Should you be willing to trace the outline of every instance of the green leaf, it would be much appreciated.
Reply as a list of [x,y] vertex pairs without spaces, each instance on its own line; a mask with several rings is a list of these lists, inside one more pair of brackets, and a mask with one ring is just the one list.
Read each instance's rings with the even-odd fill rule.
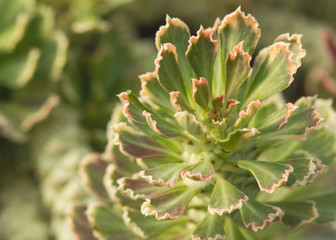
[[218,41],[211,38],[213,33],[211,29],[205,29],[201,26],[197,32],[197,36],[192,36],[189,40],[189,44],[188,49],[186,53],[186,56],[197,77],[199,78],[203,77],[209,80],[211,85],[212,74],[213,66],[217,53],[218,47]]
[[215,214],[215,215],[208,214],[204,219],[197,227],[194,232],[192,236],[192,239],[203,240],[215,240],[224,239],[225,237],[224,229],[223,228],[223,224],[219,216]]
[[169,189],[161,186],[155,186],[147,182],[146,180],[142,179],[124,177],[117,180],[118,185],[118,190],[122,192],[128,196],[133,199],[147,199],[157,195],[163,192],[168,190]]
[[288,225],[299,228],[300,227],[305,224],[307,224],[313,222],[319,215],[315,206],[315,203],[311,201],[297,201],[289,202],[285,201],[287,202],[274,202],[270,203],[270,204],[281,208],[285,213],[285,214],[282,218],[282,222]]
[[142,124],[146,124],[146,120],[142,113],[145,108],[131,92],[130,91],[128,92],[123,92],[118,95],[119,98],[123,106],[123,114],[129,119]]
[[179,217],[183,214],[187,207],[190,201],[194,196],[196,194],[202,189],[198,187],[192,188],[175,188],[162,194],[144,202],[141,207],[141,212],[146,216],[154,216],[157,220],[170,219],[175,219]]
[[165,149],[157,142],[151,138],[145,135],[143,135],[126,125],[126,123],[118,123],[114,128],[115,133],[114,144],[118,145],[121,152],[129,157],[140,158],[163,157],[167,155]]
[[249,171],[253,174],[256,180],[261,191],[265,191],[268,193],[273,193],[276,189],[280,187],[287,182],[290,173],[294,170],[292,166],[288,164],[275,163],[262,161],[248,160],[242,160],[237,163],[239,167]]
[[187,112],[188,111],[184,111],[182,112],[176,112],[174,116],[177,121],[182,128],[190,134],[197,137],[206,137],[207,130],[206,129],[202,122],[198,121],[195,116],[195,115],[192,114]]
[[244,228],[238,227],[233,219],[229,217],[226,217],[225,220],[224,225],[224,229],[226,236],[226,240],[255,240],[255,238],[251,236],[251,233]]
[[180,218],[175,220],[165,221],[159,221],[154,218],[150,217],[146,217],[142,215],[139,211],[124,207],[123,210],[123,218],[125,222],[126,225],[136,234],[142,238],[151,238],[155,237],[170,228],[174,226],[179,224],[183,224],[186,220],[187,219]]
[[128,239],[132,239],[134,235],[130,232],[128,226],[127,228],[120,214],[110,206],[97,204],[91,204],[88,208],[86,213],[91,227],[96,234],[104,238],[114,238],[116,239],[121,238]]
[[222,178],[216,178],[216,184],[211,195],[209,203],[208,210],[211,214],[217,213],[217,214],[221,215],[224,213],[231,213],[233,210],[241,208],[244,202],[245,202],[249,199],[246,195],[233,185],[224,179]]
[[166,185],[170,187],[174,186],[181,172],[182,171],[190,166],[190,164],[184,163],[169,163],[171,164],[166,164],[162,165],[146,170],[141,171],[139,174],[140,177],[153,184]]
[[241,11],[240,7],[238,7],[235,12],[225,16],[218,29],[219,38],[220,42],[220,47],[223,59],[222,63],[225,63],[226,58],[228,53],[232,52],[233,48],[243,41],[243,47],[244,51],[251,55],[253,54],[255,48],[260,37],[260,29],[258,28],[258,24],[256,20],[250,14],[246,16],[244,12]]
[[322,119],[317,109],[314,107],[316,98],[314,97],[301,97],[295,104],[296,108],[289,119],[288,119],[287,123],[283,125],[281,129],[268,135],[263,137],[263,141],[267,141],[279,139],[284,139],[288,140],[291,139],[299,141],[307,138],[308,134],[309,134],[318,127]]
[[205,181],[209,180],[214,176],[215,172],[212,164],[210,160],[203,160],[199,162],[191,168],[188,169],[181,172],[181,175],[182,179],[188,178],[194,180],[201,180]]
[[254,100],[261,100],[282,91],[288,87],[294,79],[293,76],[297,69],[296,63],[291,60],[292,52],[288,50],[288,44],[282,42],[278,42],[265,49],[261,50],[254,63],[252,72],[251,76],[247,81],[248,86],[247,93],[245,98],[243,108],[250,102]]
[[[178,18],[170,18],[167,14],[166,21],[166,25],[162,26],[156,34],[155,41],[157,49],[160,50],[161,46],[167,43],[171,43],[176,47],[177,57],[182,73],[183,78],[187,91],[191,90],[191,82],[190,80],[193,76],[192,70],[187,59],[185,54],[188,48],[188,41],[190,37],[190,34],[188,26]],[[188,92],[190,95],[192,94]]]
[[319,215],[317,219],[316,220],[317,223],[323,224],[331,222],[334,222],[336,219],[336,206],[335,202],[336,196],[336,192],[331,192],[329,193],[317,194],[314,196],[307,198],[310,200],[315,202],[317,210]]
[[193,98],[197,104],[203,108],[203,109],[207,110],[209,106],[209,93],[208,82],[205,78],[201,77],[198,81],[197,79],[192,79],[193,83]]
[[94,239],[93,233],[91,227],[85,214],[87,207],[85,206],[75,205],[71,207],[71,208],[68,212],[68,218],[70,221],[70,225],[72,230],[75,234],[78,240],[93,239]]
[[170,94],[170,100],[171,104],[176,111],[181,111],[185,110],[190,112],[194,112],[194,111],[185,101],[182,97],[181,98],[180,92],[176,91],[172,91],[168,94]]
[[156,72],[148,72],[150,73],[143,74],[139,76],[141,84],[141,90],[139,94],[143,99],[154,103],[162,108],[167,109],[170,111],[174,111],[173,110],[170,105],[170,97],[168,93],[161,86],[157,79],[157,77]]
[[227,137],[223,140],[221,139],[217,139],[219,145],[226,151],[232,151],[238,149],[247,145],[253,140],[253,137],[258,135],[259,131],[255,128],[250,129],[246,128],[241,128],[243,129],[237,129],[232,132],[229,133]]
[[302,157],[296,157],[292,159],[284,161],[282,161],[282,163],[289,164],[294,168],[294,171],[290,174],[286,183],[286,186],[291,187],[299,186],[303,186],[307,184],[311,179],[316,177],[319,173],[322,165],[320,160],[313,157],[304,157],[300,156]]
[[291,37],[288,33],[280,35],[276,38],[275,42],[280,42],[280,41],[291,44],[289,46],[289,50],[293,53],[292,58],[293,61],[296,62],[297,68],[301,66],[301,62],[302,58],[304,58],[306,54],[306,52],[302,47],[301,38],[302,40],[302,35],[297,34],[293,34]]
[[239,117],[236,121],[233,126],[236,128],[242,128],[250,122],[250,121],[254,116],[260,104],[260,102],[259,100],[251,102],[249,105],[248,105],[246,110],[241,110],[239,113]]
[[[257,128],[260,132],[265,133],[270,133],[278,130],[282,128],[288,121],[298,107],[291,103],[287,103],[284,107],[278,110],[276,110],[272,112],[268,112],[266,113],[270,113],[266,115],[263,111],[263,121],[255,121],[250,123],[248,127],[253,127]],[[261,116],[260,114],[258,117]]]
[[169,138],[174,137],[182,135],[181,134],[182,129],[178,129],[176,125],[177,125],[177,123],[174,125],[166,120],[164,120],[148,112],[144,111],[143,114],[146,118],[146,120],[151,129],[153,130],[160,135],[164,137]]
[[[155,61],[156,67],[156,72],[161,86],[169,92],[174,91],[178,91],[182,100],[188,105],[188,101],[187,87],[184,82],[181,71],[179,65],[175,46],[169,43],[165,43],[161,48]],[[189,80],[191,86],[191,81]]]
[[225,64],[225,96],[226,102],[229,98],[233,98],[235,94],[239,88],[247,78],[249,74],[250,70],[250,62],[252,58],[248,53],[243,51],[243,42],[241,42],[233,48],[233,51],[228,54]]
[[255,232],[259,230],[263,229],[280,218],[281,219],[284,213],[283,212],[279,207],[277,207],[266,204],[251,199],[246,202],[245,202],[240,210],[241,216],[244,224],[246,228],[250,228]]
[[101,159],[101,155],[99,154],[92,153],[86,155],[81,162],[80,167],[80,171],[81,177],[84,182],[84,186],[88,192],[100,199],[104,200],[109,199],[108,195],[103,184],[103,176],[104,176],[107,165],[107,163]]

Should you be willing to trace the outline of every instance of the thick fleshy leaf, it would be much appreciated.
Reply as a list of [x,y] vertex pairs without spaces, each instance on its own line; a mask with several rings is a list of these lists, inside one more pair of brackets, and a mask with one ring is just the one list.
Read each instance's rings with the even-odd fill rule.
[[314,106],[316,98],[314,97],[301,97],[295,104],[296,108],[286,123],[282,125],[281,129],[268,135],[269,136],[264,136],[263,141],[267,141],[280,138],[289,140],[290,139],[299,141],[306,138],[313,130],[317,128],[321,121],[322,120],[320,114]]
[[182,170],[181,175],[182,179],[188,178],[190,179],[197,180],[201,180],[205,181],[209,180],[214,176],[215,172],[212,164],[210,160],[206,159],[199,162],[191,168],[183,171]]
[[298,107],[291,103],[287,103],[284,107],[271,113],[271,111],[269,115],[263,115],[263,121],[255,121],[250,123],[249,127],[253,127],[257,128],[260,132],[264,133],[268,132],[272,132],[276,131],[280,129],[287,123],[289,118],[293,115],[293,113]]
[[175,125],[174,125],[166,120],[164,120],[148,112],[144,111],[143,114],[145,117],[148,124],[155,132],[164,137],[171,138],[171,137],[175,137],[181,135],[181,133],[182,129],[177,129],[179,128]]
[[291,187],[299,186],[303,186],[307,184],[310,180],[316,177],[319,173],[321,168],[323,168],[320,160],[313,157],[298,157],[300,158],[289,159],[291,160],[284,161],[281,163],[290,164],[294,169],[294,171],[290,174],[286,183],[286,186]]
[[218,144],[226,151],[232,151],[240,148],[249,144],[253,139],[253,137],[258,135],[259,131],[255,128],[250,129],[246,128],[241,128],[243,129],[237,129],[232,132],[229,133],[227,137],[224,140],[220,139],[216,139],[218,140]]
[[336,219],[336,206],[335,202],[336,196],[336,192],[329,192],[331,193],[317,194],[314,196],[308,198],[309,200],[314,201],[316,205],[315,205],[318,211],[319,216],[316,220],[316,222],[323,224],[331,222],[334,222]]
[[287,164],[275,163],[262,161],[248,160],[242,160],[238,162],[238,166],[251,172],[254,176],[256,180],[261,191],[265,191],[268,193],[273,193],[276,189],[280,187],[287,182],[289,175],[295,169],[291,165]]
[[170,219],[175,219],[182,215],[186,209],[190,201],[194,196],[196,194],[202,189],[194,186],[194,188],[175,188],[162,194],[144,202],[141,207],[141,212],[146,216],[154,216],[157,220]]
[[125,225],[120,213],[119,213],[110,206],[95,204],[91,204],[88,208],[86,214],[92,229],[95,234],[105,239],[119,239],[117,238],[126,239],[133,239],[134,235],[130,232],[128,227]]
[[248,105],[246,110],[241,110],[239,113],[239,117],[234,124],[234,127],[237,128],[241,128],[248,124],[251,119],[252,119],[256,112],[260,104],[260,102],[259,100],[251,102],[249,105]]
[[170,97],[168,93],[161,86],[157,79],[157,77],[156,72],[150,72],[139,76],[141,83],[141,88],[140,95],[143,99],[148,100],[156,104],[157,105],[166,109],[172,110],[171,106],[170,105]]
[[302,226],[302,225],[310,223],[314,221],[319,215],[315,206],[315,203],[311,201],[300,201],[288,202],[282,201],[284,202],[274,202],[270,203],[271,205],[279,207],[285,212],[285,214],[282,218],[282,222],[286,224],[297,228]]
[[69,219],[70,225],[78,240],[83,240],[94,239],[93,233],[88,221],[88,220],[85,214],[87,207],[85,206],[76,205],[76,206],[71,207],[67,214],[67,218]]
[[244,202],[245,202],[249,199],[246,195],[233,185],[224,179],[222,178],[216,178],[216,184],[211,195],[209,203],[208,210],[211,214],[215,214],[216,213],[220,215],[224,213],[231,213],[233,210],[241,208]]
[[225,235],[223,227],[223,223],[218,215],[214,215],[208,214],[205,218],[197,227],[192,236],[192,240],[217,240],[224,239]]
[[144,179],[132,178],[124,177],[117,180],[118,185],[118,190],[122,192],[128,196],[133,199],[139,199],[139,198],[143,199],[147,199],[157,195],[163,192],[168,190],[169,189],[161,186],[156,186],[149,183],[145,180]]
[[280,35],[276,38],[275,42],[280,42],[280,41],[288,43],[290,43],[289,48],[289,50],[293,53],[292,58],[293,61],[296,62],[297,67],[300,67],[302,58],[304,58],[306,54],[306,52],[302,47],[301,38],[302,40],[302,35],[297,34],[293,34],[291,37],[288,33]]
[[202,77],[208,79],[211,87],[211,83],[213,66],[217,53],[218,47],[218,41],[211,38],[213,33],[211,29],[204,30],[202,26],[201,26],[197,33],[197,36],[192,36],[189,41],[189,45],[186,54],[188,60],[195,73],[198,78]]
[[203,108],[203,109],[207,110],[209,105],[209,93],[208,82],[205,78],[201,77],[199,80],[195,79],[192,79],[193,83],[193,98],[197,104]]
[[170,101],[173,108],[177,111],[181,111],[185,110],[191,112],[193,112],[192,108],[190,108],[188,104],[183,100],[180,94],[180,92],[176,91],[172,91],[168,94],[170,94]]
[[250,70],[250,62],[252,58],[248,53],[243,51],[243,42],[241,42],[233,48],[233,51],[228,54],[225,64],[225,94],[226,102],[229,98],[233,98],[235,94],[238,89],[248,77]]
[[80,169],[81,177],[84,182],[84,186],[87,190],[90,193],[102,200],[109,199],[108,195],[103,184],[103,177],[105,173],[106,168],[108,164],[104,161],[101,159],[101,155],[100,154],[96,154],[92,153],[94,154],[88,154],[84,157],[82,161],[81,160]]
[[135,210],[125,207],[123,209],[123,218],[125,223],[134,233],[142,238],[152,238],[158,235],[177,224],[184,224],[182,223],[186,221],[186,219],[180,218],[175,220],[167,221],[158,221],[154,218],[150,217],[146,217],[141,214],[138,210]]
[[310,133],[305,141],[300,142],[298,148],[303,149],[307,151],[322,161],[323,164],[327,165],[335,161],[336,159],[336,136],[329,128],[322,126]]
[[201,137],[205,137],[206,133],[207,133],[206,128],[203,124],[202,122],[198,121],[194,115],[185,111],[181,112],[177,112],[174,116],[177,121],[182,128],[190,134],[194,136]]
[[260,37],[260,29],[258,28],[258,24],[256,20],[249,14],[245,17],[245,13],[241,11],[240,7],[238,7],[235,12],[225,16],[218,29],[219,38],[220,42],[220,46],[222,53],[223,62],[224,64],[228,53],[232,51],[234,47],[244,40],[243,47],[244,51],[252,55]]
[[252,72],[251,76],[247,81],[248,86],[244,103],[243,108],[250,102],[254,100],[261,100],[282,91],[288,87],[294,79],[293,76],[297,69],[296,63],[291,60],[292,52],[288,48],[289,44],[282,42],[278,42],[271,45],[271,46],[260,51],[254,63]]
[[115,133],[114,144],[118,145],[121,152],[126,155],[130,157],[140,158],[163,157],[167,155],[164,148],[161,145],[151,138],[147,136],[141,134],[130,127],[125,124],[127,123],[118,123],[114,128]]
[[182,171],[190,166],[190,164],[184,163],[169,163],[171,164],[166,164],[146,170],[141,171],[139,174],[140,177],[153,184],[166,185],[170,187],[174,186],[181,172]]
[[139,123],[146,124],[146,120],[142,113],[144,109],[144,107],[142,107],[142,105],[135,96],[130,93],[132,92],[123,92],[118,95],[118,96],[123,106],[123,113],[127,118]]
[[251,199],[246,202],[245,202],[240,210],[241,216],[244,224],[247,228],[251,228],[255,232],[259,230],[263,229],[269,225],[269,224],[273,223],[278,220],[282,220],[281,219],[284,213],[283,212],[279,207],[277,207],[266,204]]
[[190,37],[190,34],[188,26],[178,18],[170,18],[168,15],[166,18],[166,25],[161,27],[156,34],[155,41],[157,49],[160,50],[161,46],[165,44],[165,43],[169,43],[173,44],[176,48],[177,56],[178,60],[182,73],[186,88],[191,90],[191,82],[190,80],[193,76],[192,69],[191,69],[185,54],[188,48],[188,41]]
[[[183,101],[187,104],[188,102],[187,86],[185,85],[179,65],[175,46],[169,43],[165,43],[161,48],[155,61],[156,67],[156,72],[161,86],[169,92],[174,91],[178,91]],[[190,79],[189,80],[191,85]],[[191,87],[190,85],[190,91]]]

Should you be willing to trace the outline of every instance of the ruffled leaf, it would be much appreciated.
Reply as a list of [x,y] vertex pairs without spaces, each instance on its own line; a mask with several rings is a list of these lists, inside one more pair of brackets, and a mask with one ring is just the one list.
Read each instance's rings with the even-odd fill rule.
[[139,123],[146,124],[146,120],[142,113],[145,107],[142,106],[142,105],[135,96],[130,93],[132,92],[123,92],[118,95],[118,96],[123,106],[123,113],[127,118]]
[[314,202],[310,201],[305,201],[307,202],[299,201],[289,202],[285,201],[287,202],[273,202],[269,204],[279,207],[283,210],[285,214],[282,218],[282,222],[288,225],[299,228],[300,227],[305,224],[311,223],[312,222],[319,216]]
[[246,203],[244,203],[242,208],[240,210],[241,216],[245,227],[250,228],[255,232],[259,230],[263,229],[269,225],[270,224],[282,218],[283,214],[284,214],[282,210],[278,207],[273,206],[266,204],[253,200],[249,199]]
[[264,136],[263,141],[275,140],[280,138],[285,139],[291,139],[299,141],[306,138],[313,130],[317,128],[320,123],[322,119],[320,115],[314,106],[315,102],[315,97],[301,97],[295,104],[296,108],[287,122],[283,125],[281,129],[268,135],[269,136]]
[[173,108],[177,111],[181,111],[185,110],[190,112],[194,112],[193,111],[181,96],[179,91],[173,91],[169,93],[170,95],[170,101]]
[[152,238],[160,234],[170,228],[178,224],[183,224],[186,220],[182,218],[176,219],[177,220],[165,221],[158,221],[155,219],[151,217],[146,217],[141,214],[138,210],[135,210],[125,207],[123,209],[123,218],[125,223],[134,233],[142,238]]
[[171,106],[170,105],[170,97],[168,93],[161,86],[157,79],[157,76],[155,72],[150,72],[139,76],[141,84],[141,87],[140,96],[144,99],[154,103],[159,106],[166,109],[172,110]]
[[154,216],[157,220],[170,219],[175,219],[182,215],[186,209],[190,201],[194,196],[196,194],[202,189],[195,187],[193,188],[176,188],[169,191],[144,202],[141,207],[141,212],[146,216]]
[[205,78],[201,77],[199,80],[195,79],[193,79],[193,98],[197,104],[206,110],[208,109],[209,101],[209,95],[208,82]]
[[245,202],[249,199],[246,195],[233,185],[224,179],[222,178],[216,178],[216,184],[211,195],[208,210],[211,214],[217,213],[217,214],[221,215],[224,213],[231,213],[233,210],[241,208],[244,202]]
[[280,41],[291,44],[289,46],[289,50],[293,53],[292,58],[292,60],[296,63],[297,67],[300,67],[302,58],[304,58],[306,54],[306,52],[302,47],[301,38],[302,40],[302,35],[297,34],[293,34],[291,37],[288,33],[280,35],[276,38],[275,42],[280,42]]
[[124,177],[117,180],[118,185],[118,190],[122,192],[128,196],[133,199],[147,199],[157,195],[163,192],[168,190],[169,189],[161,186],[155,186],[147,182],[146,180],[142,179]]
[[188,178],[194,180],[201,180],[205,181],[209,180],[214,176],[215,172],[212,164],[210,160],[202,160],[192,167],[192,168],[182,171],[181,174],[182,179]]
[[220,46],[222,53],[223,62],[224,64],[228,53],[232,51],[234,47],[244,40],[243,47],[244,51],[252,55],[260,37],[260,29],[258,28],[258,24],[256,20],[249,14],[245,17],[245,13],[241,11],[240,7],[238,7],[235,12],[225,16],[218,29],[219,38],[220,42]]
[[289,175],[295,169],[291,165],[287,164],[275,163],[262,161],[246,160],[242,160],[237,163],[239,167],[249,171],[253,174],[256,180],[261,191],[265,191],[268,193],[273,193],[276,189],[280,187],[287,182]]
[[198,78],[202,77],[208,79],[211,87],[211,83],[213,66],[217,53],[218,47],[218,41],[211,38],[213,33],[210,29],[204,30],[202,26],[201,26],[197,33],[196,37],[192,36],[189,41],[189,45],[186,54],[188,60],[195,73]]
[[156,116],[148,112],[144,111],[143,114],[145,117],[148,124],[155,132],[164,137],[170,138],[173,137],[180,136],[182,130],[178,129],[176,126],[171,123]]
[[244,128],[240,129],[237,129],[232,132],[229,133],[227,137],[224,140],[220,139],[216,139],[218,140],[218,144],[226,151],[232,151],[240,148],[247,145],[252,141],[253,137],[259,134],[259,131],[255,128],[250,129]]
[[224,239],[225,237],[224,229],[223,228],[223,224],[219,216],[215,214],[215,215],[208,214],[204,219],[197,227],[192,236],[192,240],[217,240]]
[[198,121],[194,115],[185,111],[181,112],[177,112],[174,116],[177,121],[181,127],[185,130],[190,134],[197,137],[205,136],[207,132],[205,127],[202,122]]
[[260,104],[260,102],[259,100],[251,102],[249,105],[248,105],[246,110],[243,110],[239,112],[239,117],[236,121],[233,126],[236,128],[241,128],[248,124],[255,114]]
[[258,129],[259,131],[263,133],[272,132],[276,131],[280,129],[285,125],[298,107],[291,103],[287,103],[284,107],[280,109],[273,112],[269,112],[267,113],[271,113],[266,115],[264,111],[261,113],[257,112],[256,117],[257,118],[261,118],[261,114],[262,116],[262,121],[254,121],[249,124],[249,127],[254,127]]
[[238,89],[248,77],[250,70],[250,62],[252,58],[248,53],[243,51],[243,41],[233,48],[233,51],[228,54],[227,59],[225,63],[225,96],[226,100],[233,97]]
[[331,222],[334,222],[336,219],[336,206],[335,202],[336,196],[336,192],[329,192],[331,193],[317,194],[313,197],[309,197],[309,200],[315,202],[315,205],[318,211],[319,216],[316,220],[317,223],[323,224]]
[[105,173],[106,168],[108,164],[101,159],[101,155],[99,154],[89,154],[85,156],[81,162],[80,167],[81,178],[82,178],[84,182],[84,186],[87,190],[88,192],[92,194],[98,198],[103,199],[101,200],[109,199],[108,195],[103,184],[103,177]]
[[114,128],[115,133],[114,144],[118,145],[121,152],[129,157],[141,158],[162,157],[167,155],[164,149],[161,145],[151,138],[141,134],[130,127],[125,124],[127,123],[118,123]]
[[187,87],[184,82],[181,71],[179,65],[175,46],[169,43],[167,43],[162,46],[160,51],[159,51],[157,59],[155,60],[156,68],[156,72],[161,86],[169,92],[174,91],[178,91],[181,97],[186,104],[188,103]]
[[182,171],[190,166],[190,164],[182,163],[169,163],[171,164],[166,164],[162,165],[146,170],[141,171],[139,174],[140,177],[153,184],[165,185],[170,187],[174,186],[181,172]]
[[275,43],[269,47],[262,50],[257,57],[253,66],[252,74],[247,83],[248,87],[243,107],[244,107],[250,102],[254,100],[261,100],[277,93],[285,89],[291,84],[294,79],[293,76],[297,69],[296,63],[291,60],[292,52],[287,49],[289,45],[283,42]]
[[178,18],[170,18],[168,15],[166,18],[166,25],[161,27],[160,28],[156,35],[155,41],[157,49],[160,50],[161,46],[165,44],[165,43],[169,43],[173,44],[176,48],[177,55],[179,64],[181,69],[183,78],[185,82],[185,86],[189,89],[191,89],[191,83],[190,78],[193,77],[192,69],[191,69],[188,61],[185,54],[188,48],[188,41],[190,37],[190,34],[188,26]]
[[322,166],[320,160],[313,157],[301,157],[299,158],[295,158],[290,160],[284,161],[281,163],[290,164],[294,169],[294,171],[290,174],[286,183],[286,186],[291,187],[299,186],[303,186],[307,184],[311,178],[316,177],[315,175],[319,174],[319,170]]
[[101,238],[118,239],[118,238],[125,239],[133,239],[134,235],[129,231],[129,228],[125,225],[123,220],[120,214],[110,206],[95,204],[93,204],[88,207],[86,214],[92,229],[93,229],[94,234],[100,236]]

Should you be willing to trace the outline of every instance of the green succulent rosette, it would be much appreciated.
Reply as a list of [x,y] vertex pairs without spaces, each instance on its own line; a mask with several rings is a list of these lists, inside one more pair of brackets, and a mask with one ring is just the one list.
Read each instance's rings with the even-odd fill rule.
[[252,62],[252,57],[260,35],[257,21],[250,15],[245,15],[239,8],[221,20],[216,20],[213,27],[205,29],[201,27],[195,36],[191,36],[187,25],[178,19],[167,17],[167,23],[156,33],[156,45],[159,52],[155,61],[156,71],[139,76],[142,88],[138,97],[129,91],[118,94],[123,107],[123,115],[116,109],[108,127],[108,143],[105,153],[98,158],[108,163],[104,175],[98,162],[83,162],[83,174],[87,189],[104,199],[105,203],[90,205],[86,213],[95,236],[99,239],[112,239],[117,235],[122,239],[218,239],[254,239],[255,234],[245,228],[251,229],[256,232],[276,223],[297,227],[314,221],[321,222],[324,217],[319,214],[323,209],[316,196],[299,200],[287,199],[280,194],[278,198],[268,200],[264,195],[274,195],[281,189],[295,192],[298,186],[309,185],[335,158],[335,136],[321,123],[323,119],[316,106],[317,97],[302,97],[294,103],[285,103],[279,93],[290,85],[305,53],[301,43],[301,36],[285,34],[279,36],[272,45],[261,50]]

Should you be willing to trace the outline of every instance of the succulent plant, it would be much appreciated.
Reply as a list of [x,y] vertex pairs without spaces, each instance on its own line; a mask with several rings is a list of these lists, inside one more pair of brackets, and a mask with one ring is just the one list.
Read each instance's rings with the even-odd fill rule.
[[[87,208],[86,215],[97,239],[222,239],[254,239],[252,230],[256,232],[276,223],[297,227],[313,222],[326,223],[335,219],[336,208],[331,205],[336,192],[319,191],[296,198],[296,191],[304,190],[314,192],[309,185],[325,168],[335,160],[335,149],[336,135],[330,131],[328,124],[323,124],[321,115],[316,107],[317,97],[302,97],[294,103],[285,103],[280,93],[290,85],[305,53],[301,43],[301,35],[281,34],[272,45],[261,50],[252,62],[252,55],[261,34],[257,21],[250,15],[246,15],[239,9],[214,23],[213,27],[205,29],[201,26],[196,36],[191,36],[187,25],[177,18],[167,17],[165,26],[161,27],[156,35],[156,46],[159,52],[155,61],[156,71],[140,75],[142,89],[138,98],[131,91],[123,92],[118,95],[123,106],[123,116],[116,108],[108,128],[109,142],[103,155],[93,155],[82,162],[82,174],[87,188],[104,201],[100,204],[94,203]],[[330,119],[330,103],[318,100],[319,104]],[[80,215],[83,221],[85,216],[82,207]]]

